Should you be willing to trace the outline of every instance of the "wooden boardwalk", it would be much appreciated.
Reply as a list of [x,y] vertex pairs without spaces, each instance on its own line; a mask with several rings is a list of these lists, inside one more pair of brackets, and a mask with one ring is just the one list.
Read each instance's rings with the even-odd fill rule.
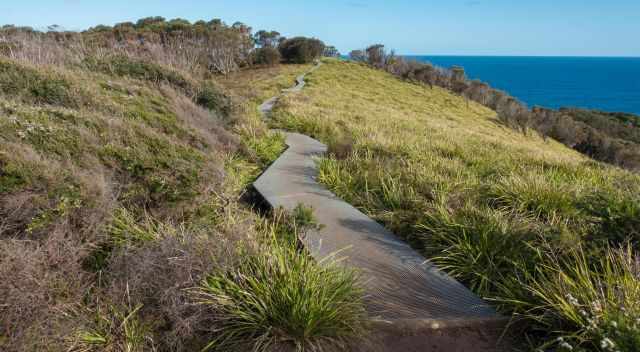
[[[357,269],[360,273],[367,297],[366,302],[369,314],[384,327],[387,323],[392,335],[397,333],[398,324],[404,330],[450,328],[494,326],[503,321],[489,305],[458,282],[440,270],[385,228],[349,204],[341,200],[316,181],[317,169],[314,158],[326,152],[326,146],[314,139],[298,133],[285,133],[288,148],[261,176],[254,184],[255,188],[273,208],[282,207],[290,211],[300,203],[312,207],[318,222],[324,226],[321,230],[307,234],[303,242],[312,255],[319,259],[338,252],[342,264]],[[451,349],[456,351],[492,351],[490,339],[476,331],[471,340],[471,349]],[[430,349],[412,340],[405,350],[439,350],[446,351],[450,349]],[[277,100],[277,96],[259,107],[262,113],[267,114]],[[299,90],[304,84],[304,78],[299,76],[297,87],[291,90]],[[431,331],[429,337],[434,337]],[[468,340],[468,336],[462,338]]]

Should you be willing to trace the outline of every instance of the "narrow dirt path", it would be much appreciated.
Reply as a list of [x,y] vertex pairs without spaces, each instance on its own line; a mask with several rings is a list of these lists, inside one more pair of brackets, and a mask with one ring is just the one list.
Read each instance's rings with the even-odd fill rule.
[[[314,158],[326,152],[326,146],[314,139],[298,133],[284,133],[289,147],[263,174],[253,185],[272,207],[282,207],[290,211],[300,203],[313,207],[318,222],[324,225],[322,230],[308,234],[303,243],[313,256],[320,259],[339,251],[339,256],[344,257],[343,264],[357,269],[361,274],[367,295],[366,302],[369,313],[374,319],[377,332],[377,349],[383,351],[494,351],[496,342],[495,333],[504,321],[489,305],[458,282],[431,264],[427,260],[385,228],[349,204],[341,200],[316,181],[317,167]],[[266,116],[283,93],[300,91],[305,86],[304,75],[298,77],[296,86],[267,101],[258,108]]]

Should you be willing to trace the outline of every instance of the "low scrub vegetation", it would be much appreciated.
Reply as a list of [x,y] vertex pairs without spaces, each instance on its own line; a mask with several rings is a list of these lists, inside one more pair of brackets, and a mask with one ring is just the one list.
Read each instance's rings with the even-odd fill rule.
[[[358,333],[364,318],[353,274],[312,260],[305,254],[291,251],[284,243],[272,244],[264,239],[274,237],[272,220],[262,218],[240,201],[249,183],[285,148],[281,135],[269,133],[256,117],[257,100],[290,83],[306,66],[273,67],[235,73],[236,91],[222,75],[252,65],[248,60],[254,48],[249,27],[239,24],[228,26],[220,21],[198,22],[149,18],[133,23],[97,27],[81,33],[40,32],[6,25],[0,31],[0,351],[194,351],[208,347],[221,349],[215,341],[224,341],[236,332],[226,324],[234,319],[242,321],[242,311],[231,312],[222,300],[202,304],[198,289],[230,273],[256,274],[255,278],[274,284],[272,315],[288,311],[288,293],[301,292],[299,306],[314,308],[305,312],[296,310],[242,331],[249,336],[273,337],[280,346],[309,350],[342,343]],[[288,218],[278,219],[281,238],[296,238]],[[321,278],[322,287],[342,289],[342,295],[316,295]]]
[[[299,94],[285,97],[273,113],[273,126],[308,134],[328,143],[330,155],[320,161],[319,180],[345,200],[359,207],[402,237],[435,263],[497,306],[502,312],[523,320],[527,329],[517,340],[531,342],[531,348],[543,345],[560,350],[570,343],[573,349],[633,351],[637,348],[637,328],[615,308],[639,305],[635,283],[640,223],[640,178],[637,174],[597,162],[557,142],[534,133],[523,134],[505,126],[494,111],[440,87],[405,82],[387,73],[358,63],[325,60],[325,65],[308,77],[308,86]],[[598,322],[598,331],[589,332],[582,317],[581,308]],[[604,312],[596,316],[584,307],[600,299]],[[572,306],[563,303],[569,293],[579,301]],[[607,326],[614,320],[624,328],[613,331]]]

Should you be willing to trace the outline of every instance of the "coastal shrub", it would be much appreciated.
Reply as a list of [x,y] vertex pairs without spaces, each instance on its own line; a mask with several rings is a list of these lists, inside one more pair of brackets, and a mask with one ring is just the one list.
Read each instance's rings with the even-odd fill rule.
[[[248,55],[253,48],[246,25],[228,26],[221,21],[195,22],[154,20],[100,27],[81,33],[41,33],[27,28],[0,28],[0,222],[0,347],[1,351],[198,351],[208,344],[218,326],[207,306],[198,305],[190,290],[211,273],[233,270],[242,260],[238,248],[254,248],[257,235],[256,215],[238,203],[250,179],[260,173],[263,166],[247,143],[243,147],[229,126],[245,119],[238,114],[236,122],[226,118],[233,108],[227,89],[217,84],[214,72],[250,64]],[[258,85],[240,80],[253,77],[253,71],[235,78],[259,97],[288,84],[301,67],[277,69],[263,68],[270,76]],[[263,145],[261,153],[271,159],[278,148],[285,148],[281,139],[274,138]]]
[[69,107],[75,107],[79,105],[78,99],[73,93],[69,82],[59,74],[52,72],[44,72],[10,61],[0,59],[0,93],[9,96],[18,98],[28,103],[45,104]]
[[256,65],[260,65],[273,66],[279,64],[282,58],[280,51],[276,48],[270,46],[266,46],[255,50],[253,54],[253,63]]
[[99,25],[82,32],[60,31],[52,30],[45,32],[38,31],[28,27],[18,27],[12,26],[0,28],[0,35],[3,39],[0,45],[0,53],[16,60],[28,62],[35,65],[63,65],[76,66],[91,57],[102,57],[107,53],[118,55],[121,54],[179,69],[194,74],[212,72],[228,73],[248,64],[249,54],[254,46],[250,28],[239,22],[229,25],[218,19],[192,23],[183,19],[168,20],[154,17],[138,23],[126,22],[109,26]]
[[123,55],[117,55],[99,59],[94,57],[90,57],[85,60],[85,65],[91,70],[100,72],[111,75],[127,77],[151,82],[156,84],[165,83],[169,84],[176,88],[181,90],[190,95],[195,93],[194,83],[183,75],[176,71],[153,62],[138,59]]
[[318,39],[302,37],[294,37],[296,38],[287,39],[280,43],[278,48],[284,60],[290,63],[295,63],[300,64],[309,63],[318,58],[322,55],[324,48],[324,43]]
[[122,195],[123,199],[134,203],[141,202],[153,207],[162,204],[173,203],[192,198],[198,194],[205,158],[201,152],[189,147],[172,144],[166,139],[144,136],[144,142],[127,143],[123,145],[112,143],[106,144],[99,153],[106,164],[121,172],[133,182],[128,183],[126,192]]
[[209,80],[202,83],[195,97],[195,103],[212,111],[221,113],[224,116],[229,116],[232,110],[232,103],[227,95],[225,95],[220,87],[212,81]]

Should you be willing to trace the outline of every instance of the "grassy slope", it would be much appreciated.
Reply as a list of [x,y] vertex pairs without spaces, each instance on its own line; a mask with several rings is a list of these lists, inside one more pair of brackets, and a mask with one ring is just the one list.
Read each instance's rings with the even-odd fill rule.
[[378,219],[483,296],[500,300],[505,311],[529,309],[536,299],[522,286],[523,275],[531,275],[541,263],[539,249],[552,247],[565,250],[583,243],[594,256],[599,256],[603,241],[621,243],[628,238],[640,240],[640,176],[595,162],[553,140],[544,140],[533,133],[526,136],[502,126],[495,118],[495,112],[441,89],[403,82],[385,73],[354,63],[327,61],[322,68],[309,77],[309,84],[302,93],[287,97],[277,108],[274,116],[275,126],[310,134],[329,144],[332,156],[321,161],[320,179],[340,196]]
[[[207,276],[225,275],[265,237],[292,230],[280,229],[289,219],[270,223],[259,218],[238,201],[245,187],[283,148],[282,138],[268,133],[254,112],[258,101],[293,83],[294,79],[306,66],[289,66],[239,73],[224,82],[229,88],[223,92],[214,81],[205,81],[150,62],[141,63],[118,57],[100,64],[87,62],[88,67],[37,67],[0,58],[0,297],[0,349],[10,351],[47,350],[200,350],[214,335],[210,330],[238,319],[238,315],[223,316],[218,304],[211,301],[205,309],[196,308],[192,289]],[[253,337],[278,331],[278,339],[314,339],[313,328],[308,328],[303,336],[292,330],[312,317],[297,315],[295,324],[289,320],[285,297],[283,307],[271,306],[262,312],[267,315],[248,333]],[[352,285],[353,279],[333,269],[321,269],[313,264],[296,267],[295,258],[286,257],[298,271],[285,271],[278,274],[292,277],[283,289],[304,290],[305,275],[327,273]],[[278,257],[274,244],[265,244],[261,258]],[[272,269],[255,264],[254,275],[276,275]],[[296,326],[274,326],[270,315],[277,310],[282,323]],[[236,111],[230,111],[226,96],[234,91]],[[269,299],[282,292],[276,291],[257,293],[259,299]],[[357,308],[359,297],[355,288],[347,292]],[[254,342],[244,332],[239,336],[243,343]],[[360,310],[353,316],[361,322]],[[323,319],[321,310],[313,318]],[[194,104],[197,100],[210,109]],[[332,337],[320,332],[330,342]]]

